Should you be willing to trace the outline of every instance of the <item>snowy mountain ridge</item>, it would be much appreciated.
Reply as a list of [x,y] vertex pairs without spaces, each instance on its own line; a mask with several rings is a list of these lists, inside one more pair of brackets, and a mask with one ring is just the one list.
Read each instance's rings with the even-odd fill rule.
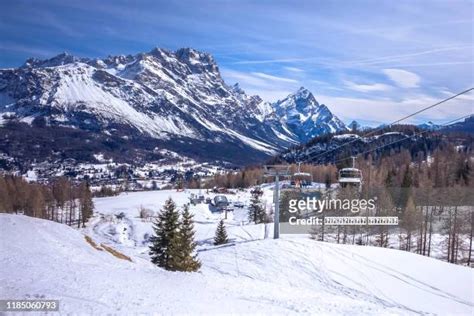
[[188,146],[208,146],[218,159],[220,150],[230,145],[234,148],[240,148],[255,158],[268,156],[319,134],[342,130],[346,127],[323,105],[319,105],[310,92],[303,88],[274,105],[264,101],[258,96],[248,96],[238,85],[228,86],[221,77],[218,66],[211,55],[189,48],[183,48],[173,52],[158,47],[149,52],[132,55],[109,56],[103,59],[80,58],[64,53],[45,60],[29,59],[19,68],[0,70],[0,116],[2,122],[13,120],[30,123],[43,118],[47,126],[64,126],[131,139],[137,139],[144,135],[160,141],[161,147],[179,152],[178,143]]

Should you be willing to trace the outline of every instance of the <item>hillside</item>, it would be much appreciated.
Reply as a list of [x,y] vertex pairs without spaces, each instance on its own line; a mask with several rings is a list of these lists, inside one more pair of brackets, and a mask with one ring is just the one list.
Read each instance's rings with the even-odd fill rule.
[[[172,195],[179,205],[186,201],[187,194],[168,191],[130,194],[117,197],[96,199],[97,213],[83,232],[52,222],[19,215],[0,214],[1,233],[0,263],[2,267],[0,279],[5,297],[26,298],[42,297],[61,300],[60,309],[62,313],[115,313],[119,314],[142,313],[253,313],[257,311],[265,313],[342,314],[378,315],[383,314],[470,314],[474,305],[472,298],[473,271],[468,268],[417,255],[390,249],[332,244],[313,241],[306,237],[285,237],[279,240],[263,239],[263,225],[238,225],[245,216],[237,211],[226,223],[232,242],[229,246],[215,247],[210,244],[219,215],[200,207],[192,208],[196,222],[199,257],[202,262],[201,272],[190,274],[164,271],[149,264],[146,245],[142,243],[144,234],[150,230],[151,223],[136,219],[137,205],[160,205],[166,197]],[[84,234],[90,235],[97,244],[103,243],[131,257],[132,262],[116,258],[107,252],[94,249],[84,238]],[[125,212],[125,221],[105,222],[101,219],[118,212]],[[239,195],[235,199],[245,198]]]

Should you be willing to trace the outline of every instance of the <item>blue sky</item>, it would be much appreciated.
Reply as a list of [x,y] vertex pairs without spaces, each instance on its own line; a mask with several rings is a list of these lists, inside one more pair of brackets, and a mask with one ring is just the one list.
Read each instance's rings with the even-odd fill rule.
[[[174,50],[181,47],[190,47],[211,53],[215,58],[227,83],[239,82],[248,93],[261,95],[265,100],[275,101],[303,86],[311,90],[319,102],[327,104],[330,109],[346,122],[355,119],[370,125],[389,122],[455,93],[474,86],[474,2],[453,0],[445,1],[342,1],[183,1],[34,1],[16,1],[1,1],[0,8],[0,67],[17,67],[29,57],[47,58],[64,51],[80,56],[93,57],[149,51],[156,46]],[[472,93],[458,100],[450,102],[415,118],[412,122],[434,121],[440,123],[474,112],[474,98]]]

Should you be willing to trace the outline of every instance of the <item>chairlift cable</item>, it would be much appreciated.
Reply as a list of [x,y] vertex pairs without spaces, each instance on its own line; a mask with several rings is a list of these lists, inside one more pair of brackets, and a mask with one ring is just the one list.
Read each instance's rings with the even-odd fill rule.
[[[471,92],[474,88],[474,86],[470,88],[449,97],[438,102],[428,106],[413,113],[392,122],[387,125],[378,127],[379,128],[374,129],[362,136],[363,137],[367,137],[380,131],[387,127],[391,126],[412,117],[425,111],[433,108],[458,97],[464,94]],[[347,142],[330,150],[328,150],[313,157],[309,156],[307,160],[312,160],[318,158],[322,156],[326,156],[327,154],[354,142],[358,139],[354,139]]]
[[[377,150],[394,144],[399,142],[404,141],[417,136],[420,136],[426,133],[432,131],[430,130],[426,130],[421,132],[413,134],[414,135],[406,136],[405,138],[380,146],[377,147],[373,149],[365,151],[366,152],[359,153],[354,156],[349,157],[336,160],[334,163],[335,164],[342,161],[356,157],[360,155],[364,155],[366,154]],[[450,125],[457,121],[461,120],[474,115],[474,113],[472,113],[455,119],[448,122],[440,125],[445,127]]]

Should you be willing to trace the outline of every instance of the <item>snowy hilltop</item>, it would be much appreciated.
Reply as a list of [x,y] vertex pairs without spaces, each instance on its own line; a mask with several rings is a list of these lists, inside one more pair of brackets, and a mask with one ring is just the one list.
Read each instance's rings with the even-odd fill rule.
[[[0,125],[15,122],[27,123],[32,129],[40,127],[53,128],[70,128],[86,132],[90,143],[107,141],[98,138],[105,138],[133,143],[137,150],[144,150],[146,143],[150,148],[166,149],[197,158],[237,162],[261,160],[293,145],[306,141],[314,136],[346,129],[343,123],[329,111],[327,107],[319,104],[308,90],[302,88],[285,99],[272,104],[264,101],[258,96],[248,96],[238,85],[230,86],[224,82],[215,61],[211,55],[189,48],[180,49],[173,52],[158,47],[148,52],[131,55],[110,56],[102,59],[80,58],[64,53],[47,60],[29,59],[19,68],[0,70]],[[228,152],[246,153],[238,158]]]

